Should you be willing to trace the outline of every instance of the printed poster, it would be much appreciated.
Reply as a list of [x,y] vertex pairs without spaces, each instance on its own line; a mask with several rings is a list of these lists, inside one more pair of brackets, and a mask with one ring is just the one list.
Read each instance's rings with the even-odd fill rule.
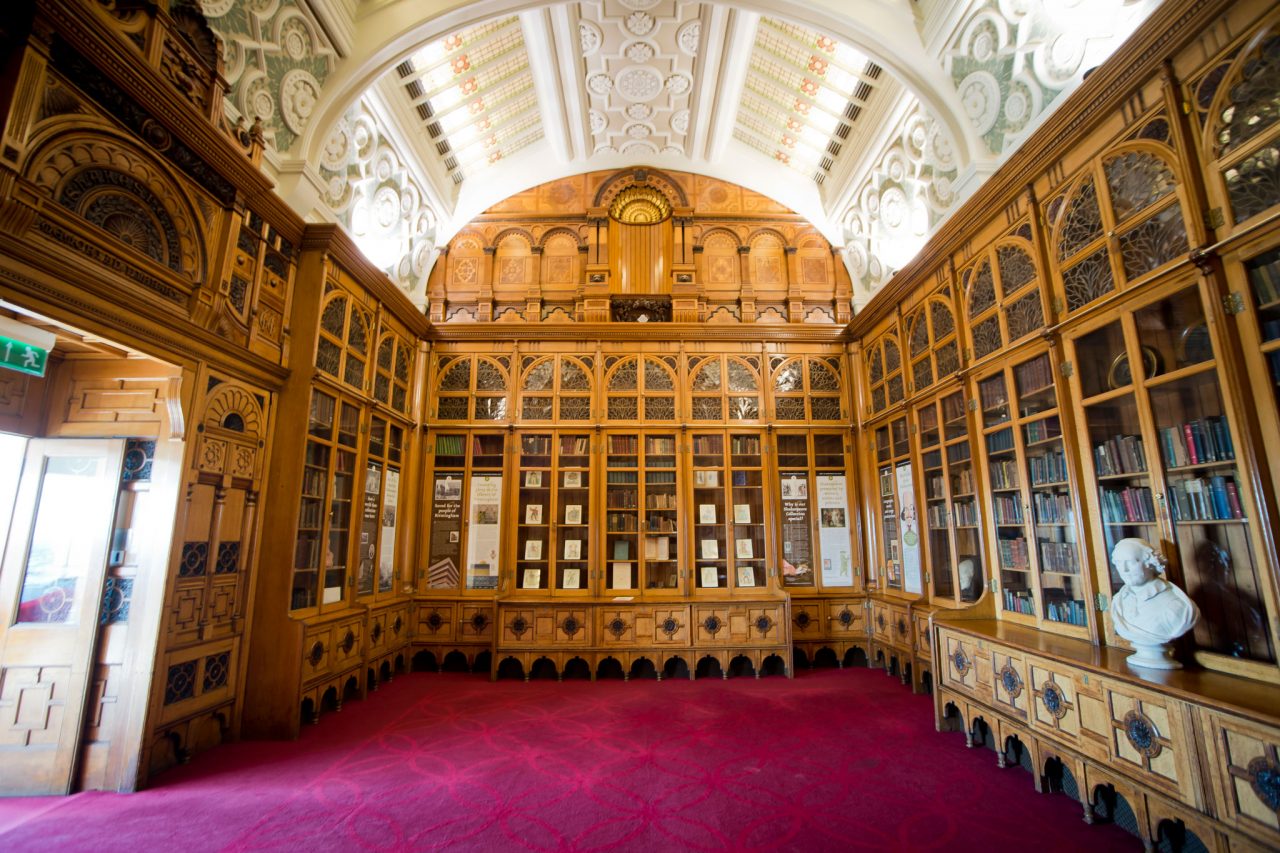
[[378,584],[380,593],[389,591],[393,588],[395,570],[394,566],[397,519],[399,470],[388,468],[386,472],[386,481],[382,504],[379,556]]
[[784,475],[781,480],[780,489],[782,513],[782,544],[783,548],[782,581],[784,586],[813,586],[815,577],[812,561],[812,542],[807,479],[792,475]]
[[455,473],[436,473],[434,481],[427,586],[431,588],[457,589],[459,585],[459,572],[461,549],[460,535],[461,529],[462,477]]
[[380,464],[371,461],[367,466],[363,492],[363,499],[357,556],[357,594],[366,595],[374,592],[375,584],[375,559],[377,555],[379,507],[379,499],[382,481],[382,472]]
[[906,462],[898,465],[896,471],[900,511],[900,536],[904,591],[911,593],[923,593],[920,545],[920,532],[913,487],[912,463]]
[[468,516],[470,521],[465,566],[468,589],[496,589],[498,584],[501,525],[502,475],[497,475],[472,476]]
[[819,544],[822,561],[821,569],[824,586],[849,586],[853,585],[849,510],[848,512],[846,477],[842,475],[818,475],[816,486],[819,520]]

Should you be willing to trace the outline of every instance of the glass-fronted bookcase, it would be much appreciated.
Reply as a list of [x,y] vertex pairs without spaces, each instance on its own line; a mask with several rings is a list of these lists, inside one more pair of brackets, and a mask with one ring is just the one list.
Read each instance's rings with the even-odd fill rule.
[[519,467],[516,485],[514,555],[511,562],[515,567],[514,590],[557,595],[583,595],[591,589],[591,557],[593,544],[591,520],[592,504],[591,435],[581,432],[538,432],[519,435]]
[[855,518],[850,509],[846,433],[822,430],[804,432],[787,430],[775,432],[779,520],[773,527],[779,534],[780,557],[778,561],[780,586],[799,594],[809,591],[850,589],[861,586],[854,533]]
[[430,533],[425,585],[427,589],[474,591],[490,594],[499,588],[503,558],[503,486],[508,435],[498,432],[441,429],[427,434],[429,503],[427,521]]
[[697,432],[691,433],[691,508],[693,528],[691,564],[695,591],[722,594],[727,590],[749,593],[766,591],[768,585],[767,570],[770,543],[766,535],[765,460],[763,437],[759,432]]
[[908,422],[906,416],[898,416],[874,428],[872,433],[876,468],[876,500],[875,515],[879,562],[882,585],[887,590],[919,594],[924,590],[920,566],[920,552],[919,527],[915,502]]
[[1219,337],[1205,309],[1202,285],[1190,273],[1130,300],[1066,338],[1071,361],[1077,368],[1071,380],[1073,392],[1082,402],[1078,412],[1079,428],[1089,446],[1083,462],[1095,485],[1087,499],[1102,529],[1094,556],[1100,590],[1111,596],[1123,585],[1109,558],[1116,542],[1125,537],[1139,537],[1158,547],[1169,562],[1169,578],[1183,587],[1203,613],[1190,640],[1200,654],[1271,664],[1276,658],[1262,603],[1264,597],[1249,509],[1253,504],[1252,490],[1237,461],[1238,437],[1218,365]]
[[611,596],[629,596],[666,597],[680,594],[683,590],[680,556],[679,520],[682,507],[678,485],[678,434],[673,431],[630,431],[605,433],[605,552],[603,556],[605,594]]
[[988,547],[988,558],[998,581],[997,605],[1007,617],[1081,636],[1088,632],[1090,604],[1078,537],[1078,500],[1067,460],[1059,403],[1060,374],[1050,351],[1029,352],[977,375],[975,385],[981,424],[983,467],[990,500],[993,538]]

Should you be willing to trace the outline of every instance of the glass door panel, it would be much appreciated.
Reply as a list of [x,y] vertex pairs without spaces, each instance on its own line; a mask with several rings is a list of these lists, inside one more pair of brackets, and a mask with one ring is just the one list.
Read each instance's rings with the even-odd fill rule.
[[551,474],[560,476],[560,481],[554,485],[556,512],[553,522],[556,526],[555,580],[556,588],[572,594],[588,589],[590,544],[590,436],[583,434],[560,435],[558,450],[558,464]]
[[611,592],[628,592],[639,588],[640,473],[639,436],[635,434],[611,434],[606,437],[606,559],[605,588]]

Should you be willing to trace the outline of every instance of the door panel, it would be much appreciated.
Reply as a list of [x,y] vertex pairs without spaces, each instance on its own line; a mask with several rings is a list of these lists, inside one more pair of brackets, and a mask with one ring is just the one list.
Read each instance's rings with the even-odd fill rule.
[[66,794],[71,786],[90,673],[124,443],[119,440],[32,440],[28,446],[0,575],[0,795]]

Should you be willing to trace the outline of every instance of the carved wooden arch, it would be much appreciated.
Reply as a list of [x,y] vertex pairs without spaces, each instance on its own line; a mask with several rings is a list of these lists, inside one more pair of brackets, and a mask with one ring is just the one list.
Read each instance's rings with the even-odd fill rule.
[[725,235],[729,237],[736,248],[740,248],[746,245],[739,235],[729,228],[724,226],[714,226],[705,230],[699,237],[695,244],[698,246],[705,246],[708,239],[714,236]]
[[1128,222],[1131,218],[1165,204],[1171,194],[1185,210],[1184,187],[1186,181],[1174,150],[1169,146],[1154,140],[1139,139],[1127,141],[1109,148],[1094,159],[1098,165],[1102,184],[1106,190],[1106,205],[1113,226],[1119,226],[1122,222],[1115,209],[1111,187],[1106,174],[1106,164],[1129,153],[1146,154],[1158,160],[1170,173],[1173,183],[1172,192],[1127,217],[1124,221]]
[[[478,355],[473,358],[473,370],[472,383],[476,391],[496,392],[500,389],[504,394],[511,389],[511,370],[503,366],[497,359],[486,356]],[[482,365],[488,365],[498,372],[502,382],[502,389],[480,388],[480,374]]]
[[690,207],[686,193],[676,180],[662,171],[645,167],[639,167],[620,171],[605,180],[597,190],[593,202],[593,207],[609,207],[615,197],[626,188],[633,186],[648,186],[662,193],[673,207]]
[[588,244],[576,230],[563,226],[558,226],[548,230],[539,237],[534,245],[540,248],[545,248],[551,239],[557,236],[562,235],[570,237],[578,248],[585,248]]
[[[604,379],[604,390],[609,391],[639,391],[641,387],[641,376],[643,372],[643,361],[641,355],[628,355],[619,358],[615,364],[607,368]],[[617,375],[628,363],[634,363],[636,367],[635,388],[615,388],[613,384]]]
[[193,281],[204,281],[207,262],[200,220],[190,196],[184,191],[182,182],[163,161],[119,133],[104,128],[85,130],[83,122],[66,120],[50,124],[40,144],[32,146],[21,173],[53,198],[55,202],[149,259]]
[[[1231,98],[1232,92],[1241,81],[1244,70],[1252,64],[1268,41],[1280,34],[1280,10],[1276,10],[1263,19],[1254,33],[1235,55],[1227,60],[1229,66],[1218,83],[1204,123],[1203,138],[1205,155],[1215,162],[1226,159],[1236,160],[1244,159],[1247,152],[1268,135],[1269,128],[1263,128],[1228,152],[1223,151],[1217,141],[1223,126],[1222,117]],[[1280,121],[1269,126],[1274,128]]]
[[237,383],[230,381],[223,381],[208,394],[200,422],[206,429],[224,430],[239,434],[250,440],[262,439],[265,426],[265,415],[262,405],[252,391]]
[[[348,305],[352,301],[350,295],[341,289],[334,289],[321,298],[320,325],[320,330],[339,340],[345,345],[346,341]],[[326,319],[330,306],[339,301],[342,301],[342,309],[341,324],[336,330],[329,328],[325,325]]]
[[[532,359],[527,366],[520,369],[518,388],[519,392],[551,393],[555,390],[559,372],[554,368],[558,367],[557,355],[544,355]],[[552,373],[550,386],[545,388],[529,388],[527,382],[533,370],[546,363],[552,363]]]
[[793,244],[798,248],[818,248],[830,252],[830,242],[823,237],[817,230],[805,229],[796,234],[793,240]]
[[[793,394],[804,394],[806,368],[803,356],[797,355],[783,358],[771,367],[769,373],[770,384],[774,393]],[[779,389],[777,384],[783,372],[794,364],[798,364],[800,372],[800,382],[799,387],[785,390]]]
[[763,237],[772,237],[778,241],[780,245],[784,250],[792,245],[785,235],[775,228],[769,227],[762,227],[751,231],[743,242],[743,245],[751,246],[754,251],[756,241]]
[[[819,369],[828,371],[832,376],[836,385],[835,392],[843,392],[845,387],[844,371],[840,368],[838,359],[814,355],[805,357],[805,375],[807,391],[811,393],[814,391],[812,384],[812,365],[819,364]],[[834,389],[817,389],[821,392],[830,393]]]
[[[936,293],[928,296],[924,308],[929,312],[930,336],[930,342],[934,347],[940,341],[956,334],[958,330],[955,316],[955,312],[950,299]],[[950,329],[939,333],[936,321],[936,310],[944,311],[950,323]]]
[[[485,237],[479,232],[471,228],[465,228],[457,233],[449,242],[450,252],[474,248],[477,252],[483,249],[488,243]],[[467,244],[474,241],[474,247]]]
[[[914,360],[929,352],[931,340],[930,332],[926,316],[926,305],[921,305],[912,311],[904,320],[904,324],[908,346],[909,359]],[[918,351],[916,347],[917,340],[920,330],[923,330],[923,338]]]
[[[438,366],[434,390],[439,393],[461,393],[470,391],[474,382],[474,358],[469,355],[452,358],[446,362],[442,359]],[[468,379],[465,387],[459,388],[444,388],[445,382],[450,373],[464,366],[466,370]]]
[[[761,365],[758,360],[753,366],[750,356],[738,355],[729,355],[726,359],[726,371],[725,390],[730,393],[740,393],[759,392],[761,388]],[[728,377],[728,366],[736,361],[741,364],[752,377],[753,387],[742,391],[736,391],[729,386]]]
[[498,249],[504,241],[510,237],[517,237],[524,240],[526,244],[526,248],[530,249],[537,244],[537,242],[530,231],[524,228],[512,226],[504,229],[498,232],[493,238],[491,245],[494,249]]
[[[967,320],[971,322],[975,316],[980,316],[998,306],[1000,301],[999,295],[996,289],[996,256],[995,247],[993,246],[977,254],[970,264],[961,273],[961,288],[963,299],[963,312]],[[992,292],[992,298],[991,303],[975,311],[973,307],[973,299],[980,271],[984,265],[989,268]]]

